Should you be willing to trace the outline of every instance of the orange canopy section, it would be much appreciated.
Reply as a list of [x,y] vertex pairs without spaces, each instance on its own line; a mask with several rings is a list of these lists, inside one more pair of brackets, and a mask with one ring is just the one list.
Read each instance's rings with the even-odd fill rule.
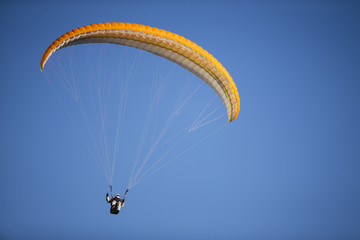
[[87,43],[111,43],[123,45],[141,49],[162,57],[167,59],[179,65],[193,73],[209,85],[217,94],[221,99],[226,107],[229,121],[230,122],[236,119],[238,115],[240,107],[240,101],[238,92],[235,84],[230,75],[220,62],[205,50],[196,44],[181,36],[171,32],[160,29],[138,24],[126,23],[99,23],[77,28],[63,35],[53,42],[44,53],[40,65],[42,71],[50,56],[58,50],[71,45]]

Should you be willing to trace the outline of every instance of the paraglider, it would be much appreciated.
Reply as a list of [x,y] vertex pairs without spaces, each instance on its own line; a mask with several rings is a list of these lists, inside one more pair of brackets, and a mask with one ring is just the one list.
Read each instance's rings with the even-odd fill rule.
[[[137,24],[127,23],[102,23],[89,25],[72,30],[61,36],[50,45],[43,55],[40,64],[41,71],[43,71],[45,65],[51,56],[57,51],[68,46],[91,43],[109,43],[122,45],[131,47],[141,49],[169,60],[184,68],[200,78],[209,86],[213,89],[220,98],[226,109],[228,122],[232,122],[237,118],[240,107],[240,101],[238,92],[235,84],[231,76],[218,60],[205,50],[193,42],[177,34],[157,28]],[[152,153],[158,144],[165,131],[163,131],[155,142],[148,155],[137,172],[134,172],[137,162],[135,162],[130,181],[125,193],[121,199],[118,193],[113,198],[112,193],[112,177],[114,164],[109,164],[109,158],[107,154],[98,157],[105,166],[103,166],[108,183],[111,188],[111,199],[106,193],[106,201],[111,204],[110,214],[118,214],[125,203],[125,197],[130,188],[131,188],[154,172],[149,171],[145,171],[146,176],[139,176],[143,168]],[[79,95],[76,87],[64,84],[76,93],[71,95],[75,101],[79,101]],[[92,137],[95,135],[105,136],[104,129],[104,121],[102,127]],[[105,149],[104,153],[108,151],[106,141],[95,149]],[[198,125],[190,127],[188,131],[189,132],[203,125],[201,121],[198,121]],[[117,140],[113,151],[117,150]],[[150,169],[158,165],[158,160]],[[160,159],[170,151],[166,151]],[[88,116],[84,115],[87,121],[89,120]],[[80,108],[84,107],[78,102]],[[105,96],[99,94],[100,98]],[[96,89],[89,88],[91,91]],[[81,109],[83,114],[86,112]],[[118,133],[116,137],[118,141]]]
[[[125,197],[128,191],[128,188],[125,192],[124,196],[121,198],[120,199],[120,195],[117,193],[114,198],[111,193],[111,200],[109,197],[109,193],[106,193],[106,200],[109,204],[110,202],[110,213],[113,214],[118,214],[120,211],[123,206],[124,208],[125,201]],[[111,190],[112,192],[112,186],[110,186]]]

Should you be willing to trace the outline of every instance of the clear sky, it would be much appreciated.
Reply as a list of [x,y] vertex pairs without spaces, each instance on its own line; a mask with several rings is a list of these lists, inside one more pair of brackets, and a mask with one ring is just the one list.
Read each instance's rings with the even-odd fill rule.
[[[360,3],[353,1],[77,1],[0,1],[0,24],[2,31],[0,42],[0,159],[0,239],[98,239],[113,237],[127,239],[360,239],[360,233],[360,48]],[[109,205],[105,202],[106,182],[103,173],[91,157],[83,141],[39,68],[41,57],[45,50],[57,37],[77,27],[98,22],[134,22],[175,32],[197,43],[217,58],[231,74],[239,90],[241,105],[239,118],[131,190],[128,195],[125,208],[116,216],[109,214]],[[116,191],[123,193],[130,171],[133,154],[130,148],[115,170]],[[132,86],[147,82],[150,76],[139,71]],[[144,53],[139,66],[151,66],[154,56]],[[134,121],[124,128],[142,128],[140,121]],[[131,110],[140,104],[136,99],[127,105]],[[201,80],[194,77],[195,86]]]

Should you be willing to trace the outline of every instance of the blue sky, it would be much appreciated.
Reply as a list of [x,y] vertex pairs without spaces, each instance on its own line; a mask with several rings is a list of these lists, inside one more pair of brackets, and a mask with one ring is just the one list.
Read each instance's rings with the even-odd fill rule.
[[[360,4],[354,1],[198,1],[160,1],[148,2],[106,1],[52,2],[1,1],[0,6],[0,22],[2,29],[0,61],[1,65],[0,92],[0,183],[1,189],[0,239],[96,239],[108,237],[133,239],[360,239],[360,158],[360,96],[360,46]],[[84,25],[110,21],[139,23],[175,32],[197,43],[217,58],[231,74],[239,90],[241,107],[238,119],[131,190],[125,207],[118,216],[112,216],[105,201],[106,183],[103,173],[90,156],[83,141],[39,68],[40,60],[44,51],[56,38],[70,30]],[[131,166],[131,147],[124,158],[124,168],[115,168],[115,177],[118,191],[123,192]],[[156,57],[143,54],[141,64],[149,66]],[[143,82],[149,77],[140,70],[133,85]],[[128,105],[133,108],[140,104],[135,100]],[[133,121],[129,126],[140,126],[140,121]]]

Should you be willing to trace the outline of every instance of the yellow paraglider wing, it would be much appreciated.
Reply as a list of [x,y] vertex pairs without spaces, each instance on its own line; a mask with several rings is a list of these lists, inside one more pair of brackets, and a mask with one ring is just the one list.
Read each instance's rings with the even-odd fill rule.
[[227,70],[210,54],[205,50],[196,44],[181,36],[164,30],[138,24],[124,23],[100,23],[89,25],[75,29],[61,36],[48,47],[43,56],[41,62],[41,71],[50,57],[50,56],[58,50],[71,45],[86,43],[110,43],[119,44],[141,49],[165,58],[179,65],[193,73],[207,83],[210,87],[214,89],[223,102],[227,110],[228,118],[230,122],[236,119],[238,115],[240,107],[240,101],[238,92],[235,84]]

